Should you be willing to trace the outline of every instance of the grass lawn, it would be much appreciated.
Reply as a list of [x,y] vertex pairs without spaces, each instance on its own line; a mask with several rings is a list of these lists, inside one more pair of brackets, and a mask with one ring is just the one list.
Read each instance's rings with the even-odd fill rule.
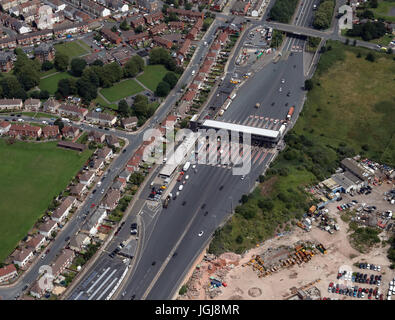
[[99,106],[109,108],[114,110],[118,110],[118,105],[114,103],[112,104],[107,103],[102,97],[98,95],[96,99],[94,101],[95,103],[101,105]]
[[81,42],[80,40],[74,40],[76,41],[65,42],[61,44],[57,44],[56,43],[55,48],[57,52],[61,52],[69,56],[70,60],[75,57],[85,55],[90,53],[90,50],[86,44]]
[[157,86],[162,80],[165,75],[168,71],[163,65],[146,65],[145,69],[143,74],[137,77],[138,80],[153,92],[155,92]]
[[395,16],[391,16],[390,13],[391,9],[394,8],[395,8],[395,2],[392,0],[379,0],[379,4],[377,8],[369,8],[369,10],[373,11],[375,15],[375,18],[381,18],[387,21],[395,22]]
[[[313,202],[304,189],[332,175],[342,159],[358,154],[395,167],[395,129],[393,122],[395,115],[395,92],[392,88],[395,65],[392,55],[374,52],[376,62],[369,62],[365,58],[371,50],[345,45],[339,42],[327,41],[332,48],[322,55],[316,72],[313,78],[314,88],[307,94],[307,100],[295,126],[285,138],[287,147],[271,165],[262,183],[249,195],[244,204],[236,208],[236,212],[225,226],[216,232],[210,247],[210,252],[219,253],[229,250],[240,253],[271,237],[277,232],[288,231],[295,220],[300,218]],[[360,52],[361,57],[357,57]]]
[[124,98],[138,93],[145,90],[144,89],[144,88],[133,79],[127,79],[129,80],[122,81],[116,84],[109,88],[104,88],[100,90],[100,92],[108,101],[113,102],[117,101]]
[[44,72],[43,70],[40,74],[40,78],[42,78],[46,76],[48,76],[57,72],[59,72],[54,68],[52,69],[51,69],[47,71]]
[[58,83],[61,79],[70,78],[74,77],[67,72],[62,72],[53,75],[44,79],[41,79],[40,82],[39,86],[40,90],[47,90],[51,95],[55,94],[56,91],[58,87]]
[[42,216],[53,198],[62,191],[76,174],[92,153],[89,149],[81,154],[74,151],[63,150],[56,147],[56,142],[40,143],[28,143],[19,141],[12,145],[7,145],[4,140],[0,140],[0,178],[1,182],[0,187],[0,262],[4,260],[13,250],[17,244],[33,226],[37,219]]

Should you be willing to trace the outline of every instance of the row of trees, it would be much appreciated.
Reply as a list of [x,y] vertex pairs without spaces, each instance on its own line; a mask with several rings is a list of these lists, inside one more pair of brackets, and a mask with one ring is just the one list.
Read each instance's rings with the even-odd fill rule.
[[276,0],[275,4],[274,4],[269,13],[269,18],[272,20],[284,23],[289,23],[289,22],[295,11],[298,1],[299,0]]
[[380,22],[372,22],[368,21],[367,23],[361,24],[357,24],[353,25],[353,28],[348,30],[347,31],[346,35],[348,36],[355,37],[360,37],[365,41],[370,41],[370,40],[379,38],[385,35],[386,31],[386,29],[384,23]]
[[313,27],[317,29],[326,29],[330,27],[333,14],[335,5],[335,1],[333,0],[325,0],[320,3],[320,4],[316,12],[315,13],[313,23]]

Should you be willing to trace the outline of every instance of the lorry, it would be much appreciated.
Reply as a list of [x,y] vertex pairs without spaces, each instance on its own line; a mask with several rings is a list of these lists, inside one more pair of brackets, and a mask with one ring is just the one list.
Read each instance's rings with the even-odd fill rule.
[[286,118],[287,120],[291,120],[292,116],[294,112],[294,108],[295,109],[293,105],[289,110],[287,115]]
[[188,161],[184,164],[183,169],[184,173],[185,172],[189,169],[190,165],[190,162]]

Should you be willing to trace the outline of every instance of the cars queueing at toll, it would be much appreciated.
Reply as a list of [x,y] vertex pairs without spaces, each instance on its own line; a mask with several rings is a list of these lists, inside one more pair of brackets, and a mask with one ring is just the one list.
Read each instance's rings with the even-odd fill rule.
[[376,289],[370,288],[360,288],[357,286],[349,286],[342,284],[335,284],[331,282],[328,287],[328,292],[357,298],[364,298],[367,296],[370,301],[373,297],[377,300],[383,300],[384,298],[383,294],[380,292],[379,288],[374,288]]

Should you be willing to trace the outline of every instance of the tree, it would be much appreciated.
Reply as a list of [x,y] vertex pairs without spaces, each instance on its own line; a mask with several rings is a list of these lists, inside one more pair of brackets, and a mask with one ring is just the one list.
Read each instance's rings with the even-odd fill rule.
[[304,86],[305,90],[309,91],[313,89],[313,81],[311,79],[307,79],[306,81],[305,79],[305,83]]
[[125,18],[121,23],[120,25],[120,29],[124,31],[126,31],[130,29],[130,27]]
[[170,91],[170,87],[169,83],[162,81],[158,84],[155,94],[160,97],[164,97],[167,96]]
[[92,83],[81,78],[76,83],[77,88],[79,96],[86,102],[89,103],[91,103],[89,102],[97,97],[97,89]]
[[87,64],[85,60],[80,58],[73,58],[71,62],[71,72],[74,76],[79,77],[81,76],[83,71]]
[[77,93],[77,90],[76,83],[75,79],[70,78],[68,79],[62,79],[58,82],[58,86],[57,93],[63,98]]
[[171,90],[175,86],[178,80],[178,79],[175,73],[173,72],[167,72],[163,79],[163,81],[167,82],[170,86]]
[[136,65],[132,59],[130,59],[125,65],[123,68],[123,74],[125,78],[134,77],[139,73],[139,69],[137,65]]
[[136,34],[141,33],[145,30],[144,29],[142,25],[141,25],[138,26],[134,29],[135,33],[138,33]]
[[54,125],[57,125],[59,127],[59,131],[61,131],[63,129],[64,125],[63,121],[61,121],[61,118],[59,118],[54,121]]
[[377,8],[378,6],[378,0],[370,0],[369,3],[370,7],[373,8]]
[[368,53],[366,57],[366,60],[372,62],[376,61],[375,60],[375,56],[371,53]]
[[105,65],[102,69],[105,76],[111,83],[112,84],[116,82],[119,82],[123,75],[123,72],[121,68],[118,63],[114,62]]
[[185,5],[185,9],[187,10],[191,10],[192,8],[192,4],[190,2],[186,2]]
[[123,99],[118,103],[118,112],[125,117],[127,117],[129,113],[129,106],[126,101],[127,100]]
[[11,75],[7,75],[2,78],[1,77],[0,83],[2,90],[2,96],[5,98],[17,98],[18,95],[21,95],[21,90],[23,90],[20,83],[19,82],[15,76]]
[[45,71],[51,70],[54,66],[53,63],[52,63],[49,61],[44,61],[41,67],[42,70]]
[[62,72],[67,70],[69,63],[69,58],[67,55],[60,52],[57,52],[55,57],[54,64],[54,65],[57,70]]
[[116,25],[114,25],[111,29],[112,32],[117,33],[118,31],[118,29]]
[[33,68],[29,67],[31,66],[26,65],[16,74],[18,80],[25,90],[29,90],[33,88],[38,85],[40,81],[40,77],[38,72]]
[[149,58],[149,63],[152,64],[166,64],[171,58],[170,53],[165,49],[161,47],[156,47],[158,48],[154,48],[150,51]]
[[91,64],[94,66],[103,66],[104,64],[102,60],[97,59]]
[[42,90],[41,92],[40,90],[39,99],[41,100],[45,100],[49,99],[50,95],[48,91],[46,90]]

